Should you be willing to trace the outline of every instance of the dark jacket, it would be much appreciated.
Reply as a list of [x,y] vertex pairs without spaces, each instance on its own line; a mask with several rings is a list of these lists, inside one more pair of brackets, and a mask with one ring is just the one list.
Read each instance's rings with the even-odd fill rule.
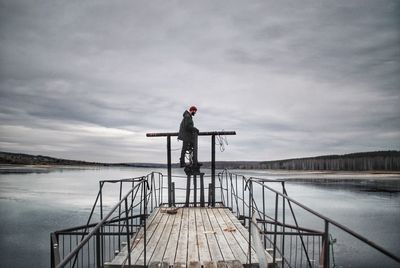
[[198,133],[198,129],[194,127],[194,123],[192,117],[188,110],[183,113],[183,118],[181,122],[179,131],[178,138],[179,140],[192,142],[194,138],[193,134],[196,132],[197,133]]

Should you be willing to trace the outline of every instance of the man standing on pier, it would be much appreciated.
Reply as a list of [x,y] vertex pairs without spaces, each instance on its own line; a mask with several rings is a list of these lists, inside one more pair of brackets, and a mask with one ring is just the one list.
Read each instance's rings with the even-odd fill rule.
[[197,110],[196,106],[192,106],[183,113],[183,118],[181,122],[178,137],[178,139],[183,141],[180,160],[180,167],[186,167],[185,161],[185,157],[186,151],[193,150],[193,166],[196,167],[202,165],[198,163],[197,154],[198,149],[197,147],[197,143],[199,130],[195,126],[194,128],[194,123],[192,117],[196,114]]

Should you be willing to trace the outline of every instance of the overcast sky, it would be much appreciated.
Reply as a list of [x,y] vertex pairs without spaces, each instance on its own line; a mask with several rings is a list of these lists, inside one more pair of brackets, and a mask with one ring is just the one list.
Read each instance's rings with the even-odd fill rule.
[[[145,132],[178,131],[183,111],[193,104],[199,108],[194,120],[200,131],[235,130],[238,136],[229,136],[225,152],[217,154],[217,160],[267,160],[365,151],[400,150],[400,1],[368,1],[187,1],[34,1],[0,0],[0,150],[102,162],[165,162],[166,138],[145,138]],[[200,161],[210,160],[210,138],[200,137]],[[181,143],[173,139],[173,160],[177,163]]]

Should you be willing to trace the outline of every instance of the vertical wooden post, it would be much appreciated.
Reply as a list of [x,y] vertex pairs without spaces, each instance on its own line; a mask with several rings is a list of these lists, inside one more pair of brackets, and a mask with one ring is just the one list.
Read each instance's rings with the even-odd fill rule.
[[171,163],[171,137],[169,134],[167,137],[167,162],[168,186],[168,206],[171,207],[172,205],[172,194],[173,196],[172,189],[172,184],[171,186],[172,181],[172,177],[171,170],[172,170]]
[[212,193],[211,198],[211,206],[214,207],[215,207],[215,168],[216,170],[215,163],[215,136],[214,133],[211,137],[211,183],[212,185],[210,190],[208,190]]

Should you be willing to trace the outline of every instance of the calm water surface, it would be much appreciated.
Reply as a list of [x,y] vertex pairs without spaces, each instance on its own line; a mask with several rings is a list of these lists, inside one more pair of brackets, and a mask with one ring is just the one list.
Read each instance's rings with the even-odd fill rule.
[[[48,173],[10,174],[0,174],[0,267],[50,267],[49,240],[50,232],[64,228],[85,224],[99,187],[98,180],[129,178],[148,174],[152,170],[143,168],[101,168],[97,169],[61,170]],[[353,174],[332,174],[297,172],[237,171],[250,176],[276,179],[291,178],[306,180],[302,182],[287,182],[288,194],[296,200],[352,229],[396,254],[400,254],[400,210],[399,177],[390,175],[364,175],[363,180],[353,181],[354,177],[361,178]],[[382,266],[372,260],[381,259],[381,255],[357,242],[343,233],[333,228],[334,234],[338,241],[335,245],[335,259],[338,267],[397,267],[395,263],[387,262]],[[110,187],[107,191],[104,202],[111,206],[118,198],[117,189]],[[316,178],[321,179],[327,178],[332,179],[350,179],[347,183],[311,183],[305,181]],[[315,224],[312,220],[305,217],[299,220],[301,224]],[[354,261],[353,254],[365,256]],[[383,183],[375,183],[377,179],[386,181]],[[182,174],[180,169],[173,172]],[[165,174],[165,170],[158,170]]]

